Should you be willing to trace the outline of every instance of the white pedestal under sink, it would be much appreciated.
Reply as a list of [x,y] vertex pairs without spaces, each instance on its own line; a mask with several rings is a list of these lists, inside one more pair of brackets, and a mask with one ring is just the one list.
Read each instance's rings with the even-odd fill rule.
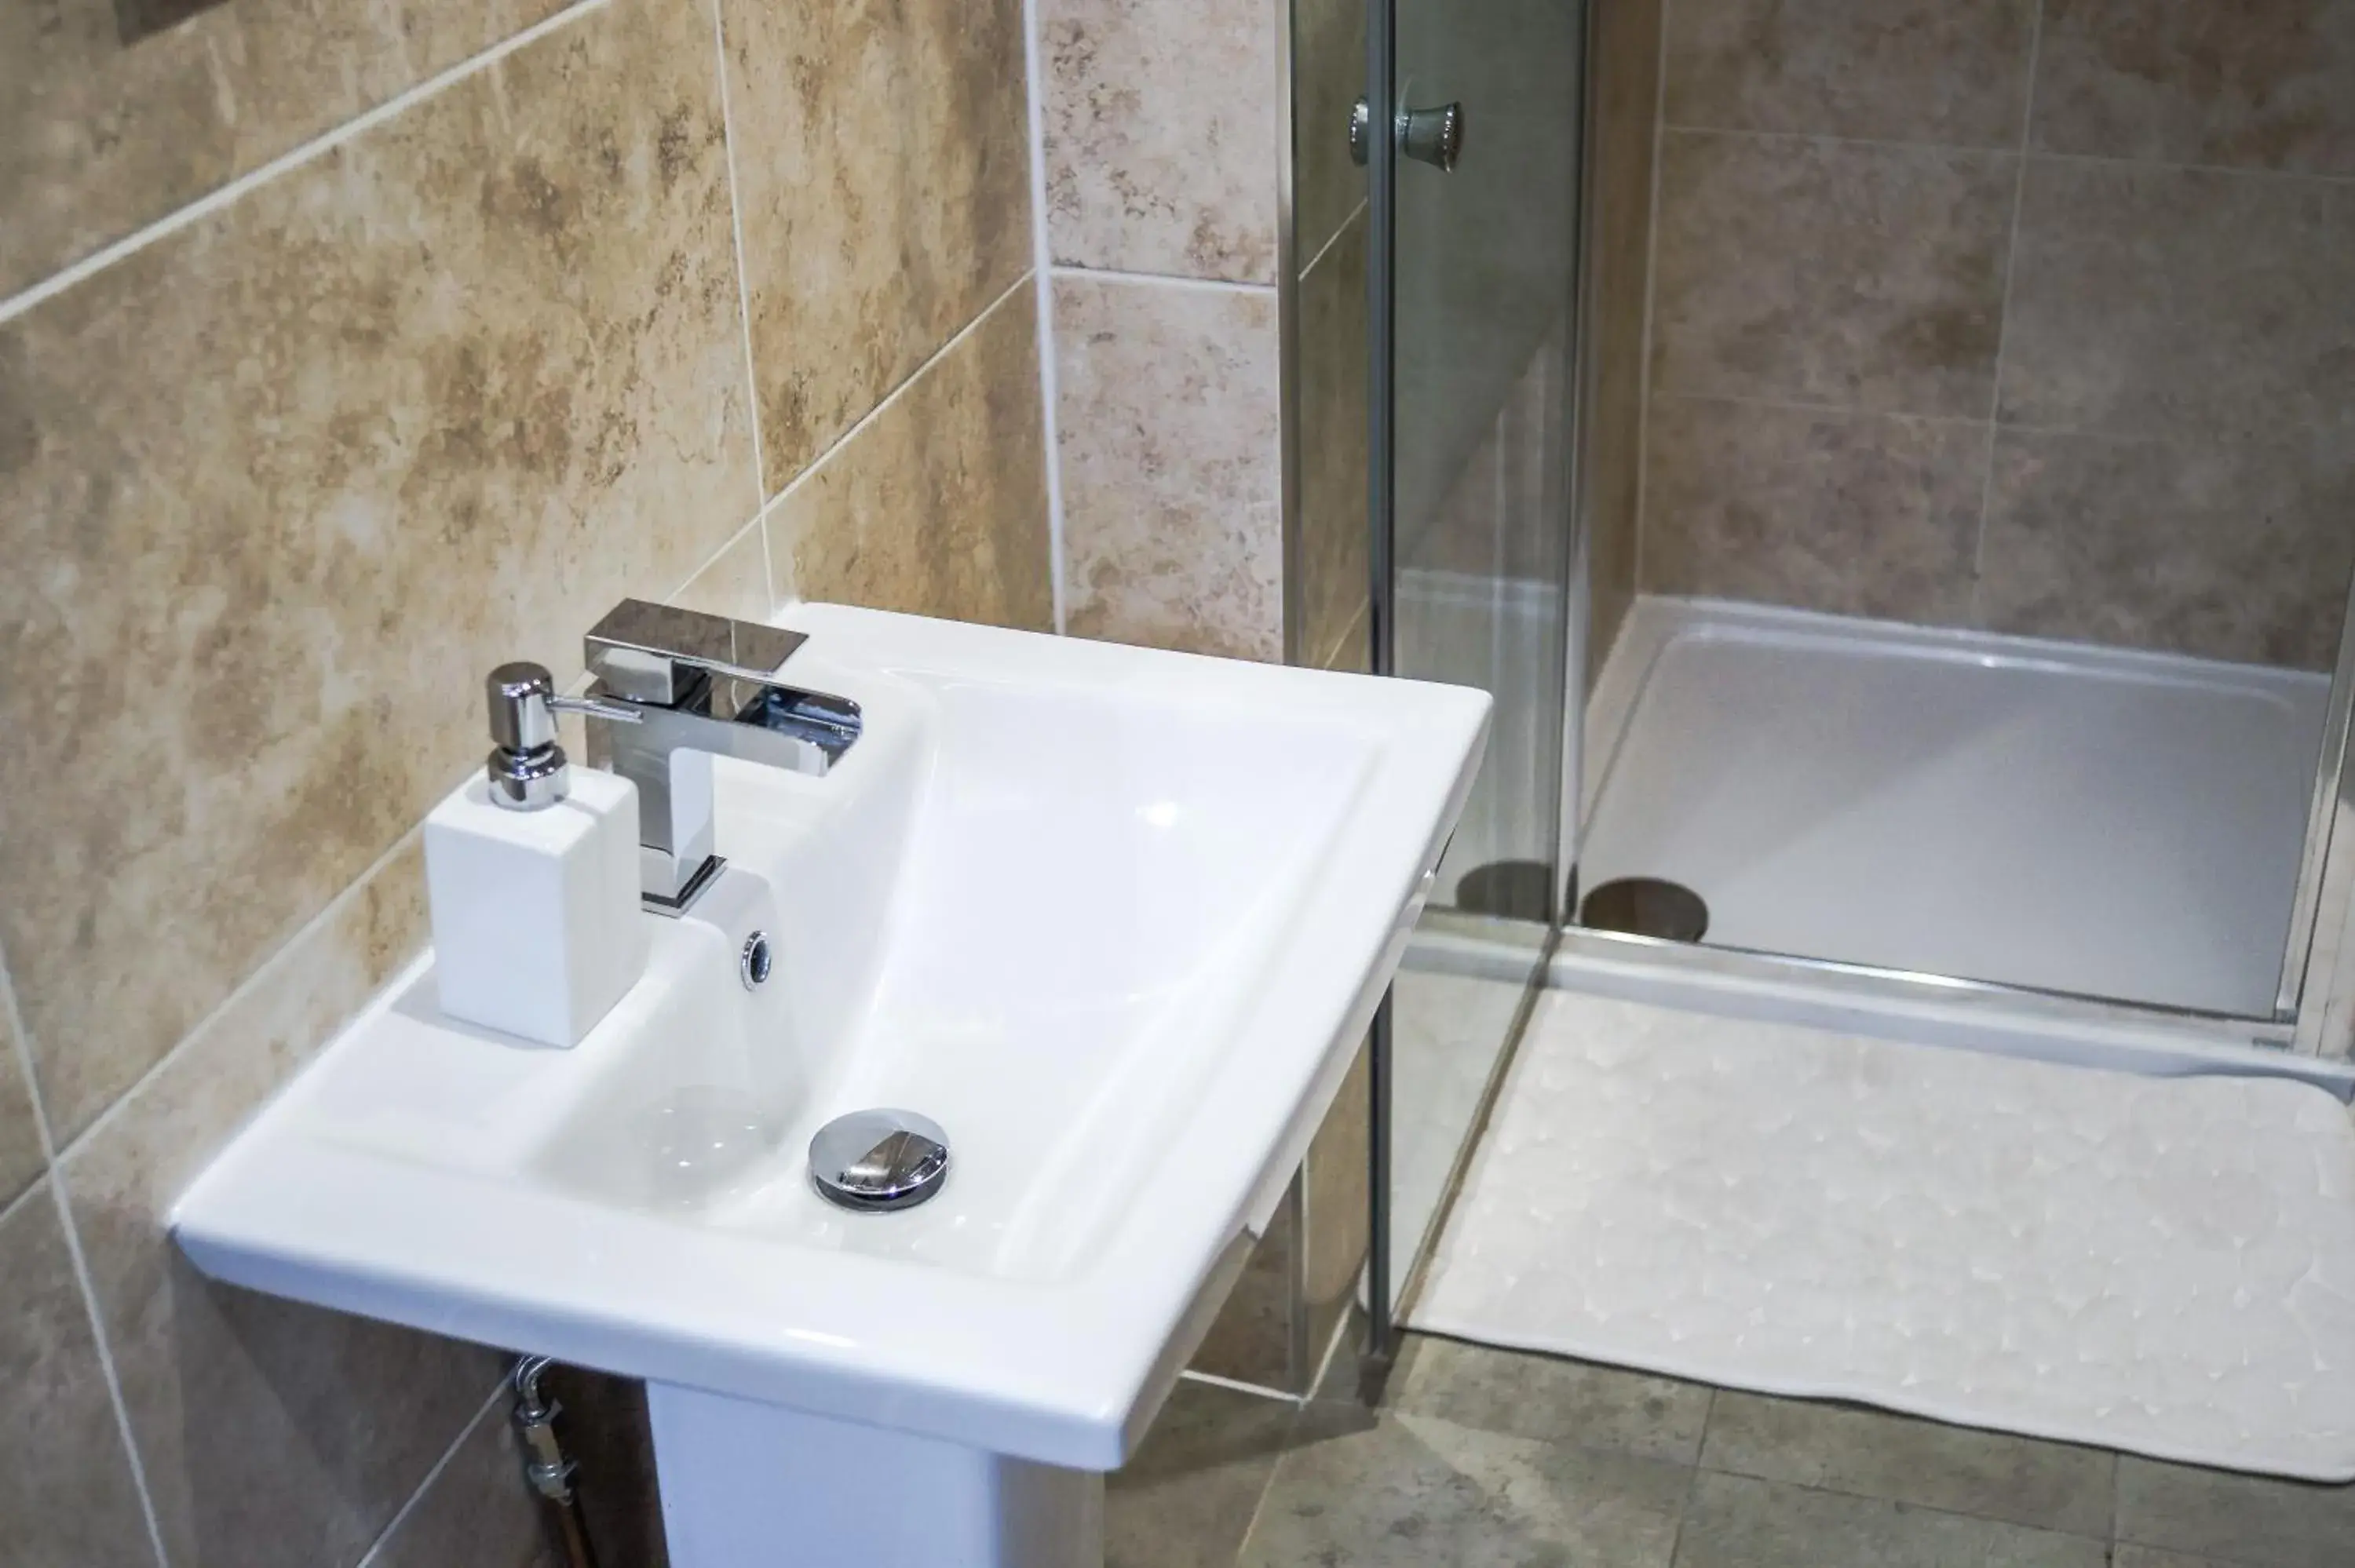
[[648,1385],[667,1547],[674,1568],[794,1568],[820,1564],[925,1564],[958,1568],[1103,1568],[1103,1477],[1096,1472],[1042,1464],[953,1443],[669,1385]]
[[[808,636],[778,679],[858,704],[864,730],[823,778],[718,762],[717,843],[729,866],[684,916],[650,921],[647,973],[578,1047],[554,1050],[451,1022],[435,1008],[430,953],[396,981],[184,1193],[174,1213],[178,1243],[207,1274],[252,1289],[646,1381],[651,1388],[666,1520],[678,1568],[916,1563],[947,1568],[1094,1568],[1100,1560],[1102,1477],[1133,1451],[1292,1174],[1358,1051],[1472,779],[1488,699],[1464,689],[1235,662],[834,607],[796,605],[780,620]],[[890,1213],[847,1213],[814,1192],[805,1154],[816,1129],[847,1111],[911,1110],[945,1128],[953,1160],[936,1197]],[[772,978],[748,986],[739,960],[755,932],[768,937]]]

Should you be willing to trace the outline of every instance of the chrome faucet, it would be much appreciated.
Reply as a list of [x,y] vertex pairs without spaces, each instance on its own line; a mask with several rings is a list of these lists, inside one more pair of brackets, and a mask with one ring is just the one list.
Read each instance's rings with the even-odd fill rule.
[[593,679],[583,711],[590,764],[630,779],[638,789],[642,901],[646,908],[673,916],[686,910],[724,863],[715,853],[711,757],[723,756],[822,776],[858,736],[862,725],[858,704],[781,683],[777,673],[807,639],[794,631],[629,599],[604,616],[584,639],[585,662]]

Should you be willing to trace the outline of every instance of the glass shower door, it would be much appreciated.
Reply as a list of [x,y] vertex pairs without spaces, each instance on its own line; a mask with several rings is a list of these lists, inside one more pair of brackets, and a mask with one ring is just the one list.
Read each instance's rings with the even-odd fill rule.
[[1374,0],[1370,52],[1375,87],[1366,119],[1372,177],[1377,655],[1395,675],[1483,687],[1497,699],[1486,760],[1391,996],[1386,1068],[1389,1273],[1408,1287],[1499,1063],[1522,1018],[1565,890],[1560,806],[1575,588],[1570,457],[1574,423],[1584,5],[1553,0]]

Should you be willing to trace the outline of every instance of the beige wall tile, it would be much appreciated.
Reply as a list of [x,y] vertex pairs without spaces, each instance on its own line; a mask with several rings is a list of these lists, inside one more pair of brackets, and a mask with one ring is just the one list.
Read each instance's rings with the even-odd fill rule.
[[117,16],[131,8],[105,0],[32,0],[0,9],[0,298],[4,298],[562,8],[563,0],[377,0],[334,6],[300,0],[218,0],[177,26],[126,40]]
[[672,603],[708,613],[756,621],[766,620],[774,609],[762,518],[755,517],[671,599]]
[[853,0],[726,0],[730,102],[767,488],[773,495],[1028,269],[1031,261],[1028,120],[1021,0],[920,0],[882,7]]
[[12,1210],[0,1208],[0,1562],[34,1568],[149,1568],[155,1561],[120,1425],[112,1410],[85,1300],[76,1281],[54,1196],[44,1183],[28,1192]]
[[0,1210],[17,1198],[46,1168],[47,1160],[24,1065],[25,1061],[6,1016],[5,990],[0,990]]
[[1178,6],[1147,0],[1039,0],[1050,242],[1056,261],[1089,267],[1242,281],[1273,282],[1276,262],[1278,142],[1276,43],[1283,13],[1260,0],[1203,0]]
[[13,678],[0,692],[0,719],[17,741],[0,758],[12,829],[0,844],[0,924],[56,1133],[69,1141],[291,932],[419,819],[482,745],[474,694],[490,664],[519,655],[577,670],[579,631],[624,592],[666,593],[742,523],[754,491],[709,16],[695,0],[620,0],[0,327],[0,547],[16,566],[0,581]]
[[2350,429],[2349,372],[2355,364],[2355,185],[2037,158],[2031,158],[2024,187],[2005,347],[2002,417],[2008,422],[2129,433]]
[[1081,636],[1272,661],[1283,652],[1277,319],[1273,293],[1066,277],[1056,280],[1054,295],[1070,631]]
[[1966,146],[2017,147],[2024,111],[2035,0],[1679,0],[1668,8],[1667,117],[1670,124],[1807,133]]
[[1370,1234],[1371,1053],[1361,1045],[1311,1144],[1303,1170],[1306,1232],[1303,1270],[1306,1352],[1311,1363],[1302,1373],[1310,1378],[1342,1320],[1356,1302],[1356,1284],[1366,1257]]
[[780,595],[1040,630],[1052,629],[1052,589],[1034,288],[1026,280],[1006,292],[965,337],[927,367],[866,426],[827,455],[769,513],[770,549]]
[[540,1503],[523,1480],[523,1456],[508,1418],[508,1400],[499,1396],[479,1414],[458,1447],[378,1550],[371,1568],[563,1568],[542,1523]]
[[1627,0],[1602,5],[1596,24],[1597,70],[1592,151],[1598,231],[1593,238],[1593,383],[1584,460],[1589,619],[1586,630],[1588,683],[1597,677],[1634,596],[1640,530],[1640,458],[1652,218],[1652,185],[1662,21],[1660,0]]
[[1729,598],[1881,619],[1952,624],[1967,619],[1987,435],[1984,424],[1812,412],[1717,401],[1658,398],[1651,408],[1643,586],[1649,591]]
[[1998,434],[1982,558],[1979,617],[1995,630],[2314,670],[2329,670],[2335,660],[2350,571],[2355,567],[2355,457],[2339,438],[2287,436],[2216,442],[2193,437],[2138,438],[2009,430]]
[[481,1405],[499,1372],[491,1351],[213,1284],[191,1267],[164,1230],[168,1205],[244,1121],[423,945],[427,929],[421,853],[414,840],[291,944],[59,1163],[147,1479],[175,1568],[253,1568],[353,1563],[384,1528]]
[[1674,393],[1773,397],[1891,412],[1982,417],[1988,411],[2002,306],[2003,264],[2017,169],[2010,155],[1673,132],[1663,140],[1652,387]]
[[1367,8],[1362,0],[1297,0],[1291,5],[1295,253],[1296,265],[1305,270],[1369,196],[1368,175],[1351,156],[1347,132],[1355,101],[1365,92],[1367,60],[1365,30]]
[[660,1515],[652,1434],[643,1383],[569,1366],[552,1367],[546,1386],[564,1407],[558,1431],[582,1474],[581,1501],[591,1537],[607,1568],[667,1568],[668,1559]]
[[2032,141],[2039,149],[2125,158],[2355,175],[2355,0],[2268,0],[2230,6],[2209,0],[2045,0]]
[[1302,1244],[1295,1196],[1287,1195],[1262,1235],[1188,1366],[1190,1370],[1282,1392],[1294,1392],[1301,1373],[1293,1363],[1295,1251]]
[[1298,431],[1301,630],[1295,654],[1306,662],[1325,664],[1341,639],[1364,619],[1369,593],[1369,410],[1367,280],[1369,222],[1362,211],[1300,281],[1298,293],[1300,356],[1296,379]]

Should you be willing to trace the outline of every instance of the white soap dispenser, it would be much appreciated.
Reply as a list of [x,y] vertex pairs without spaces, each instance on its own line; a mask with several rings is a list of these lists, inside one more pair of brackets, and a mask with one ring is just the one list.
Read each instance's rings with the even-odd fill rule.
[[641,912],[636,788],[628,780],[597,769],[574,775],[557,739],[555,683],[544,666],[522,662],[501,665],[486,680],[493,746],[485,768],[434,808],[423,829],[438,992],[442,1012],[453,1018],[560,1048],[576,1045],[639,979],[646,963],[648,917]]

